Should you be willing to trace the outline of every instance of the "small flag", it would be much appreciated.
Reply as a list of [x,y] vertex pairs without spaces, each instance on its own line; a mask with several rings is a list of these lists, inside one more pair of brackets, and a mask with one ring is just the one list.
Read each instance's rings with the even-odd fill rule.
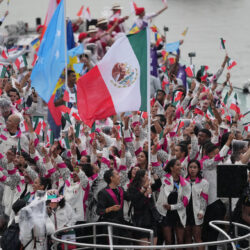
[[165,76],[164,77],[162,83],[162,89],[165,91],[166,84],[167,85],[170,83],[168,78]]
[[7,51],[4,49],[3,48],[1,55],[4,59],[8,59]]
[[138,7],[137,6],[135,2],[133,2],[133,5],[134,13]]
[[175,91],[173,94],[173,102],[175,103],[179,101],[180,101],[181,97],[182,99],[183,93],[182,91]]
[[191,65],[185,69],[186,72],[188,77],[194,77],[194,65]]
[[36,63],[38,58],[38,57],[36,53],[35,52],[32,63],[33,68]]
[[226,118],[230,123],[231,125],[232,123],[232,119],[231,115],[227,115]]
[[66,135],[61,141],[60,139],[60,143],[63,148],[70,149],[70,146],[68,136]]
[[162,129],[161,133],[159,135],[159,140],[161,140],[163,138],[164,130]]
[[158,32],[156,33],[155,34],[155,38],[156,46],[158,47],[163,40],[160,34]]
[[148,113],[146,112],[142,112],[142,118],[144,119],[148,119]]
[[72,113],[72,115],[76,120],[80,121],[81,120],[77,113],[73,112],[75,113]]
[[83,13],[84,6],[81,6],[81,7],[77,13],[77,16],[80,17],[84,14]]
[[28,125],[24,119],[20,124],[20,128],[21,132],[28,132],[29,130]]
[[72,124],[70,118],[69,113],[66,113],[63,115],[67,123],[68,122],[71,126]]
[[201,70],[200,68],[201,72],[201,82],[206,82],[208,76],[207,71],[209,68],[208,66],[203,66],[205,65],[201,66]]
[[164,50],[162,50],[161,53],[164,61],[166,61],[168,54],[169,53]]
[[226,105],[228,100],[228,92],[227,92],[223,100],[224,105]]
[[50,128],[47,132],[47,146],[46,144],[47,147],[53,145],[54,143],[54,137],[53,132]]
[[78,124],[75,124],[75,137],[78,138],[79,137],[81,124],[80,123],[76,123]]
[[207,66],[202,65],[201,68],[201,75],[203,76],[207,74],[207,70],[210,68]]
[[227,65],[228,66],[227,69],[229,70],[233,68],[233,67],[237,65],[236,61],[235,61],[230,58],[228,58]]
[[134,23],[129,31],[129,34],[135,34],[139,32],[140,30],[140,28],[136,25],[138,24]]
[[173,52],[178,50],[180,45],[180,42],[178,41],[176,42],[166,44],[166,52]]
[[235,92],[234,98],[232,100],[230,107],[230,109],[235,111],[236,113],[240,114],[240,109],[238,105],[237,99],[237,95]]
[[225,50],[225,45],[226,39],[225,41],[222,37],[220,40],[221,40],[221,48]]
[[183,128],[185,124],[184,121],[180,121],[179,126],[179,128],[177,129],[179,129]]
[[26,56],[24,55],[20,56],[19,56],[14,63],[18,71],[19,70],[21,70],[19,69],[27,66],[27,63]]
[[37,51],[39,49],[40,45],[40,40],[41,39],[38,38],[34,39],[31,43],[32,47]]
[[181,35],[183,36],[187,36],[186,35],[188,31],[188,27],[186,27],[184,31],[183,31]]
[[22,98],[18,99],[15,103],[18,105],[20,105],[22,103],[22,99],[20,99]]
[[40,120],[34,132],[38,135],[40,135],[40,134],[42,130],[42,123]]
[[158,27],[157,29],[156,25],[154,25],[149,28],[153,31],[151,32],[157,33],[158,31]]
[[206,116],[208,119],[213,120],[215,119],[215,116],[211,108],[212,107],[208,107],[207,111]]
[[246,125],[248,126],[244,126],[245,131],[250,132],[250,124]]
[[2,64],[0,64],[0,78],[6,78],[10,77],[10,75],[9,71],[8,71],[6,66]]
[[202,115],[200,116],[204,116],[204,112],[198,108],[195,108],[195,109],[194,113],[197,114]]
[[91,139],[94,139],[95,137],[95,133],[96,125],[95,121],[92,126],[90,135]]

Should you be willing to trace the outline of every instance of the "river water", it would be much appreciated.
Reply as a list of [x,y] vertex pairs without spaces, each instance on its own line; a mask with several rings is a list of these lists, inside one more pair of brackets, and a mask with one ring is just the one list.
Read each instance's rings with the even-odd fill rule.
[[[243,84],[250,78],[250,13],[250,0],[168,0],[169,8],[152,22],[162,31],[164,26],[170,27],[167,33],[167,42],[173,42],[181,38],[181,34],[186,27],[190,27],[181,50],[183,61],[189,62],[188,52],[196,52],[196,56],[193,61],[197,68],[201,65],[209,65],[209,72],[215,72],[222,62],[226,52],[220,48],[220,38],[223,37],[226,41],[226,46],[229,56],[238,63],[231,71],[233,85],[242,89]],[[35,17],[41,17],[43,21],[46,14],[49,0],[10,0],[9,10],[10,14],[5,21],[4,25],[15,23],[20,20],[28,22],[30,27],[35,27]],[[76,14],[81,5],[89,6],[93,19],[107,14],[107,10],[115,3],[120,3],[123,7],[122,15],[130,14],[130,6],[128,0],[67,0],[67,16],[73,19],[76,18]],[[143,5],[148,13],[159,10],[163,5],[161,0],[134,0],[140,8]],[[130,15],[130,17],[126,24],[128,29],[134,21],[134,15]],[[5,0],[0,6],[1,15],[7,8],[6,0]],[[250,107],[249,102],[249,95],[247,95],[244,102],[248,103],[248,108]],[[225,80],[223,75],[221,81]]]

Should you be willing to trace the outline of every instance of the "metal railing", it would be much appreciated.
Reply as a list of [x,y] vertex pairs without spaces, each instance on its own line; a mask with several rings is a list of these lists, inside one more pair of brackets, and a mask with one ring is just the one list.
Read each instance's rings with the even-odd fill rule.
[[[117,223],[104,222],[90,223],[64,228],[57,231],[52,235],[52,239],[55,243],[52,249],[56,249],[57,244],[64,244],[64,249],[67,250],[69,245],[73,246],[77,246],[77,249],[111,249],[109,250],[118,249],[141,249],[143,244],[143,249],[183,249],[192,248],[203,247],[207,250],[209,246],[215,246],[226,245],[231,244],[233,250],[240,249],[238,246],[238,242],[243,240],[247,240],[250,247],[250,227],[239,223],[233,222],[232,224],[235,228],[235,233],[236,237],[232,239],[226,232],[216,225],[227,225],[231,224],[227,221],[213,221],[209,223],[211,227],[218,231],[228,239],[224,240],[210,242],[196,243],[190,244],[168,245],[153,245],[153,231],[149,229],[142,228],[125,225],[115,224]],[[93,231],[93,235],[87,235],[75,238],[75,240],[84,239],[92,239],[93,244],[89,243],[84,243],[76,242],[72,240],[63,240],[58,237],[59,235],[67,230],[70,230],[80,228],[88,228],[91,227]],[[149,242],[123,236],[118,235],[114,235],[114,228],[119,228],[121,229],[140,232],[147,233],[148,235]],[[123,240],[129,242],[141,243],[141,245],[113,245],[114,239],[118,239]],[[97,244],[97,239],[102,237],[106,237],[109,243],[107,245],[101,244]],[[107,227],[107,233],[97,234],[97,227],[101,227]],[[238,236],[238,228],[246,229],[249,232],[243,236]]]

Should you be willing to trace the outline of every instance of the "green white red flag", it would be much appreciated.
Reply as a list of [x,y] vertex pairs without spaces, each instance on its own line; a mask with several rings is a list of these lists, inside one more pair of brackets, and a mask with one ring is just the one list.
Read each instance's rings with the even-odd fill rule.
[[185,70],[187,74],[187,76],[191,78],[192,77],[194,77],[194,65],[190,65],[190,66],[185,69]]
[[250,132],[250,124],[249,124],[245,126],[244,125],[244,130],[248,132]]
[[237,99],[237,95],[236,92],[232,100],[230,107],[230,109],[235,111],[236,113],[240,114],[240,110]]
[[233,67],[237,65],[236,61],[235,61],[230,58],[228,58],[227,65],[227,69],[229,70],[233,68]]
[[27,62],[26,57],[25,55],[21,55],[23,56],[19,56],[18,59],[17,57],[14,63],[15,67],[16,65],[17,70],[21,70],[19,69],[27,66]]
[[221,48],[225,50],[226,49],[225,46],[226,39],[225,41],[222,37],[220,40],[221,40]]
[[145,29],[136,34],[119,37],[100,62],[86,74],[79,79],[77,85],[77,103],[79,115],[86,125],[87,124],[90,128],[94,121],[106,118],[117,113],[131,111],[137,111],[139,110],[146,111],[147,107],[147,86],[148,78],[147,73],[149,69],[148,51],[149,47],[147,30]]

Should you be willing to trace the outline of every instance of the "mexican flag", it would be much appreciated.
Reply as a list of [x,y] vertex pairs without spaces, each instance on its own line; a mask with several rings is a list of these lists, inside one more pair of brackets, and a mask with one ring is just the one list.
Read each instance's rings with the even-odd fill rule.
[[54,143],[54,137],[53,132],[50,128],[47,132],[47,136],[46,141],[47,142],[46,147],[52,146]]
[[226,42],[223,38],[219,39],[221,40],[221,48],[225,50],[225,42]]
[[232,100],[230,107],[230,109],[235,111],[236,113],[240,114],[240,109],[238,105],[237,99],[237,95],[235,92],[234,98]]
[[183,92],[181,91],[174,91],[173,95],[172,104],[176,107],[178,107],[180,103],[180,101],[183,95]]
[[250,124],[249,124],[245,126],[244,125],[244,130],[248,132],[250,132]]
[[224,105],[226,105],[228,100],[228,91],[225,96],[223,101]]
[[19,56],[14,63],[17,69],[19,70],[19,69],[27,66],[27,63],[26,56],[24,55],[20,56]]
[[230,58],[229,58],[227,62],[227,67],[228,65],[227,69],[229,70],[233,68],[233,67],[237,65],[236,61],[235,61]]
[[208,74],[207,76],[207,72],[209,68],[208,66],[203,66],[205,65],[201,66],[201,82],[206,82],[207,78]]
[[206,116],[208,119],[213,120],[215,119],[215,116],[211,108],[212,107],[208,107],[207,111]]
[[191,65],[185,69],[186,72],[188,77],[194,77],[194,65]]
[[10,74],[5,65],[1,64],[0,65],[0,78],[5,78],[10,77]]
[[91,127],[94,121],[103,119],[121,112],[134,111],[143,110],[141,111],[146,111],[147,107],[147,87],[149,67],[148,53],[149,49],[148,36],[148,31],[145,29],[138,33],[120,37],[112,46],[100,62],[86,74],[79,79],[77,83],[77,105],[80,118],[89,126]]
[[8,55],[6,50],[4,48],[1,53],[1,55],[4,59],[8,59]]

